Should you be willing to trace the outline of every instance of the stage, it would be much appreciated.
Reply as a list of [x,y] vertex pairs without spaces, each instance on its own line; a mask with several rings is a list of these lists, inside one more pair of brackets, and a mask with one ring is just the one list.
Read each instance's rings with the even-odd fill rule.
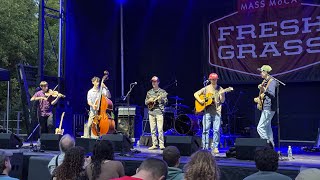
[[[51,179],[47,168],[47,165],[53,156],[58,154],[58,151],[33,152],[28,145],[30,144],[26,144],[20,149],[6,149],[6,150],[16,154],[12,158],[12,167],[13,165],[12,175],[23,180],[40,180]],[[240,160],[233,158],[227,158],[225,153],[227,149],[220,149],[220,154],[215,156],[217,162],[220,170],[222,180],[226,179],[239,180],[257,171],[254,161]],[[300,147],[293,147],[294,160],[283,160],[279,162],[279,167],[278,172],[289,176],[294,179],[302,168],[320,168],[320,153],[303,152]],[[143,160],[149,157],[162,158],[162,150],[148,150],[146,146],[135,147],[131,153],[125,154],[115,153],[115,159],[121,161],[124,165],[126,175],[133,175]],[[190,156],[182,156],[180,160],[180,169],[190,160]],[[281,148],[281,151],[285,156],[286,148]]]

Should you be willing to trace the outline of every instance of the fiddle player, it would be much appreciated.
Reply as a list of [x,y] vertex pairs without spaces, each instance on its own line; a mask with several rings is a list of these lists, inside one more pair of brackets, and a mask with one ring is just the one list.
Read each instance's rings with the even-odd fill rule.
[[41,90],[37,91],[30,100],[33,101],[39,101],[38,112],[38,117],[40,125],[40,130],[41,134],[44,133],[54,133],[54,130],[55,126],[53,120],[53,116],[52,109],[55,104],[57,104],[58,100],[64,95],[60,94],[59,94],[55,97],[45,94],[49,92],[48,85],[49,84],[45,81],[41,81],[40,86]]
[[[87,123],[84,126],[84,136],[83,134],[82,138],[98,138],[92,133],[91,128],[91,126],[97,110],[98,110],[98,105],[97,107],[96,101],[98,100],[100,79],[99,77],[94,77],[91,79],[93,86],[88,92],[87,95],[87,102],[90,107],[89,116]],[[102,95],[110,99],[111,97],[110,91],[108,89],[102,81]]]

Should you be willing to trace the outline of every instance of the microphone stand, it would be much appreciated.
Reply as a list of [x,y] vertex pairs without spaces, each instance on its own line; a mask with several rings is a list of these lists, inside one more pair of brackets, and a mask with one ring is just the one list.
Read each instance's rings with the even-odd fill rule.
[[[203,125],[203,129],[204,139],[204,143],[203,143],[205,147],[203,147],[203,149],[208,150],[210,142],[209,143],[210,139],[209,137],[210,131],[210,127],[209,130],[206,132],[204,132],[204,130],[206,127],[206,117],[207,111],[205,106],[204,110],[203,123],[202,121]],[[205,98],[204,100],[204,102],[205,100],[204,105],[206,105],[206,100],[207,102],[206,95],[206,88],[205,88],[208,82],[207,80],[203,82],[203,85],[204,89],[203,94]],[[208,143],[208,148],[206,147],[207,133],[208,135],[209,140]]]
[[277,82],[277,87],[276,91],[277,101],[276,99],[277,103],[277,109],[276,114],[277,112],[277,117],[278,133],[278,151],[279,159],[282,160],[284,159],[282,153],[281,155],[280,146],[280,121],[279,114],[280,116],[279,100],[279,94],[280,84],[284,86],[286,85],[286,84],[274,77],[270,75],[269,75],[271,78]]
[[[132,135],[132,123],[130,117],[130,95],[132,91],[136,84],[137,83],[131,83],[130,86],[130,88],[126,95],[124,96],[122,100],[124,101],[127,100],[127,118],[129,125],[129,136],[131,143],[133,142],[131,141]],[[120,156],[126,156],[126,154],[124,152],[124,143],[122,143],[122,154],[121,152]]]

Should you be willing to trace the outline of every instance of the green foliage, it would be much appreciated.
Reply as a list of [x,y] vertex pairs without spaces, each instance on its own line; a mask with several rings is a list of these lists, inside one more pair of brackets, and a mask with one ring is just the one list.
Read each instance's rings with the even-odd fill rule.
[[[39,9],[37,0],[1,0],[0,11],[0,67],[4,68],[10,71],[10,101],[11,119],[15,119],[16,114],[15,111],[21,111],[22,109],[20,90],[20,87],[18,82],[16,65],[19,63],[27,64],[37,66],[38,50],[38,11]],[[57,59],[52,50],[52,45],[49,39],[49,35],[47,30],[45,30],[45,75],[57,76]],[[46,18],[47,24],[50,31],[54,46],[55,46],[56,54],[58,54],[58,29],[59,23],[58,19],[54,19]],[[0,82],[0,112],[6,110],[7,82]],[[47,0],[47,6],[55,9],[59,9],[59,1],[55,0]],[[57,13],[48,13],[57,15]]]

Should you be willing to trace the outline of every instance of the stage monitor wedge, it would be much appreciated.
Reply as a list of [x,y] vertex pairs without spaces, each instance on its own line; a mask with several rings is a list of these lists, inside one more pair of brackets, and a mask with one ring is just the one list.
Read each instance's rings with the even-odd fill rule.
[[270,147],[266,139],[254,138],[237,138],[236,141],[235,145],[236,151],[236,158],[242,160],[254,160],[255,151],[260,148],[266,147]]
[[20,148],[23,144],[20,138],[16,135],[12,133],[0,133],[0,148],[3,149],[16,149]]
[[180,154],[183,156],[189,156],[193,153],[200,149],[201,144],[201,140],[199,137],[193,136],[166,136],[166,139],[165,146],[175,146],[180,150]]

